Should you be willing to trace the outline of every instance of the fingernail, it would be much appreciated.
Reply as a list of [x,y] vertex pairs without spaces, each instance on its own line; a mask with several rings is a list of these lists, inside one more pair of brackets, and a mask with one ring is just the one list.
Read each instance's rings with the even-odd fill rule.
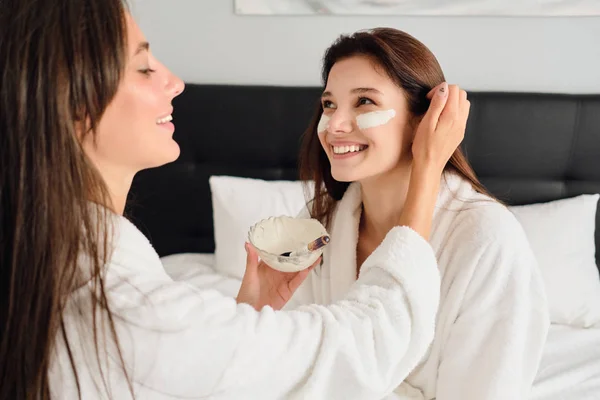
[[448,85],[445,81],[441,86],[438,91],[438,95],[443,96],[447,95],[448,91]]

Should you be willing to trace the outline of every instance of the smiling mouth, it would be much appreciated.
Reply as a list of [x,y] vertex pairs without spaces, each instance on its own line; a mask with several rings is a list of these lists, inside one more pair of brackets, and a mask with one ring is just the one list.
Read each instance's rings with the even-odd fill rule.
[[367,149],[369,147],[366,145],[351,145],[349,146],[331,146],[332,151],[334,155],[342,155],[361,152]]
[[156,121],[157,125],[162,125],[171,122],[173,119],[172,115],[169,115],[163,118],[159,119]]

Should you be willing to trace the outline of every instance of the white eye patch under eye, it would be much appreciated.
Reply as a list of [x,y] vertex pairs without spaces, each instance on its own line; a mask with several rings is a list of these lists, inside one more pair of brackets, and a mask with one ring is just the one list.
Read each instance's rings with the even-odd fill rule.
[[329,127],[330,117],[324,114],[322,114],[321,117],[320,121],[319,121],[317,129],[317,133],[320,133],[326,131]]
[[384,125],[388,123],[391,119],[395,117],[396,113],[394,109],[383,111],[376,111],[367,113],[357,116],[356,121],[359,129],[364,130]]

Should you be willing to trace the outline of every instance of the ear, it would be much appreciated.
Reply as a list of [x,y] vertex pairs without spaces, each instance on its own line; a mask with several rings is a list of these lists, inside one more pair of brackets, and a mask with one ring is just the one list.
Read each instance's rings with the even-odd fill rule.
[[421,116],[412,116],[412,117],[408,119],[405,130],[405,134],[408,142],[411,146],[413,142],[416,134],[417,129],[423,118],[422,114]]
[[[75,134],[78,141],[83,144],[83,142],[87,140],[91,139],[95,145],[95,136],[93,133],[90,119],[87,117],[85,118],[76,118],[74,122]],[[88,136],[92,136],[91,138]]]
[[409,123],[415,131],[417,131],[416,130],[418,126],[421,122],[424,117],[424,115],[414,115],[409,119]]

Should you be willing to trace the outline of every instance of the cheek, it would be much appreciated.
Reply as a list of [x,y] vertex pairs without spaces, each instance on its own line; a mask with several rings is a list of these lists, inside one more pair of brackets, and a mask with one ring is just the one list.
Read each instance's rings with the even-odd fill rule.
[[116,160],[126,157],[131,157],[131,155],[143,147],[142,145],[150,130],[155,128],[155,121],[153,116],[152,99],[149,97],[144,98],[139,91],[120,91],[107,108],[102,118],[97,131],[97,149],[103,157]]
[[318,123],[317,130],[318,134],[323,134],[329,127],[330,118],[328,115],[322,114]]
[[139,140],[147,135],[149,129],[154,129],[156,126],[156,120],[160,115],[161,111],[159,97],[150,82],[130,85],[116,96],[110,107],[111,126],[115,135],[120,137],[120,141],[134,141]]
[[318,138],[321,145],[324,151],[327,152],[328,148],[329,145],[327,143],[325,139],[325,132],[323,132],[318,134]]
[[365,131],[362,131],[363,136],[370,142],[372,146],[383,149],[396,151],[403,141],[403,135],[401,127],[393,123],[388,123],[388,124],[369,129]]
[[130,127],[131,115],[131,111],[129,105],[118,96],[108,107],[102,117],[96,133],[99,150],[111,151],[112,147],[116,148],[123,145],[127,137],[123,132]]
[[377,158],[381,160],[387,160],[390,162],[396,162],[400,159],[405,157],[411,150],[411,144],[413,139],[412,130],[400,122],[391,121],[388,124],[374,128],[369,129],[363,132],[364,137],[368,140],[369,144],[377,155]]
[[120,102],[122,107],[121,110],[123,114],[128,114],[123,116],[130,124],[156,122],[155,120],[160,116],[160,101],[161,97],[159,91],[155,88],[151,81],[147,81],[131,85],[123,95]]

